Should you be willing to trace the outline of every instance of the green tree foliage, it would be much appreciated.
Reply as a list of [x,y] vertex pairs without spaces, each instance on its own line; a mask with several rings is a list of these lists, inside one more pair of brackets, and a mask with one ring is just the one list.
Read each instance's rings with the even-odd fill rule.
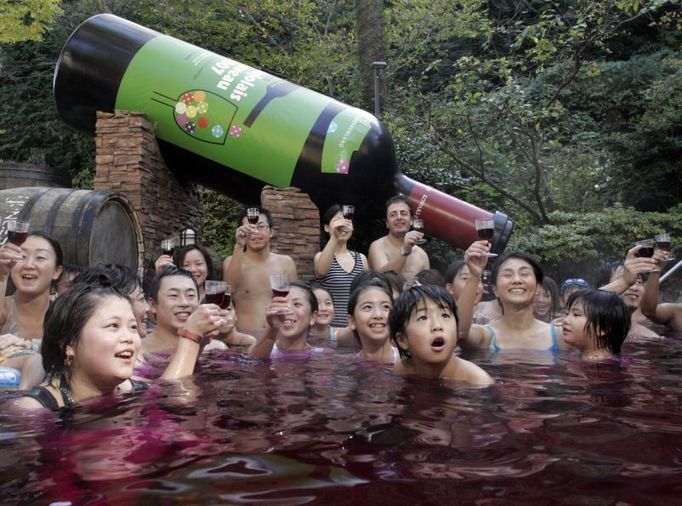
[[45,33],[51,26],[54,19],[60,12],[60,0],[0,0],[0,43],[14,43],[24,41],[40,41]]
[[[449,7],[464,13],[462,26],[452,24],[448,30],[433,19],[437,36],[413,45],[420,56],[410,55],[412,66],[422,71],[394,84],[401,92],[392,94],[393,126],[405,139],[420,138],[419,152],[428,154],[439,170],[443,160],[431,149],[435,147],[447,156],[453,181],[483,182],[499,196],[498,205],[518,220],[539,225],[551,222],[551,213],[556,210],[593,209],[619,202],[647,209],[632,183],[644,166],[658,165],[647,188],[665,191],[667,198],[657,198],[660,210],[679,200],[677,192],[666,191],[661,174],[672,177],[680,173],[674,136],[679,133],[679,66],[669,64],[679,60],[679,39],[673,2],[657,1],[577,1],[553,2],[520,0],[512,2],[431,2],[423,11],[445,19]],[[613,68],[628,67],[631,80],[614,74]],[[665,110],[665,114],[647,115],[654,109]],[[650,56],[655,48],[662,50],[661,57]],[[650,95],[659,98],[655,106],[649,100]],[[598,113],[608,110],[607,122]],[[618,94],[619,85],[628,96]]]

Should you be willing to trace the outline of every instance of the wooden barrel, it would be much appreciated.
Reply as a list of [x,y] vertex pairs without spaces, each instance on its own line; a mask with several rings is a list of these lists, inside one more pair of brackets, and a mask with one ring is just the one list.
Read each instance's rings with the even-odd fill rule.
[[15,218],[30,221],[30,230],[41,230],[53,236],[60,244],[64,253],[64,261],[86,266],[102,263],[114,263],[128,266],[138,271],[142,263],[143,241],[140,223],[131,205],[125,196],[119,193],[62,188],[24,187],[0,191],[0,215],[2,222],[0,229],[0,238],[4,242],[6,235],[6,219]]
[[0,190],[21,187],[69,187],[71,183],[69,177],[53,168],[46,166],[24,163],[2,162],[0,165]]

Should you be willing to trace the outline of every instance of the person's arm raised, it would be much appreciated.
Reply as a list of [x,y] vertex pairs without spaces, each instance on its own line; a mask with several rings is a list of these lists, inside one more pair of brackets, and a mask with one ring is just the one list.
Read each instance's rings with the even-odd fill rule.
[[23,260],[23,254],[20,248],[14,244],[9,242],[7,242],[0,247],[0,292],[3,296],[0,300],[0,324],[4,324],[7,319],[7,312],[5,302],[5,295],[10,274],[12,267],[18,262]]
[[658,270],[651,272],[648,280],[646,281],[640,307],[642,314],[651,320],[660,324],[669,325],[674,318],[677,312],[682,310],[682,305],[678,304],[659,304],[659,290],[660,274],[665,262],[667,254],[663,255],[656,251],[654,258],[657,262],[657,266]]
[[332,218],[329,224],[330,237],[323,250],[316,254],[314,260],[314,272],[316,277],[320,278],[328,273],[333,260],[336,248],[339,242],[339,238],[342,227],[346,226],[346,221],[342,216]]
[[464,257],[470,276],[466,283],[458,302],[459,312],[458,342],[462,348],[471,349],[475,349],[480,348],[484,335],[479,325],[473,325],[473,317],[475,306],[476,292],[486,265],[488,260],[487,254],[489,250],[489,245],[487,241],[475,241],[466,251]]
[[280,325],[286,312],[290,311],[289,303],[285,297],[273,297],[273,298],[267,309],[266,314],[267,328],[265,334],[260,337],[249,349],[247,353],[249,356],[259,358],[269,358],[275,343]]
[[628,251],[623,267],[623,275],[603,286],[599,289],[620,294],[624,292],[637,281],[638,276],[644,273],[650,272],[656,268],[656,261],[652,258],[638,257],[637,253],[642,246],[635,246]]
[[160,272],[167,267],[174,265],[173,258],[169,255],[160,255],[155,262],[155,272],[159,273]]
[[191,314],[185,326],[178,332],[179,342],[161,378],[165,380],[178,379],[192,374],[202,347],[210,342],[210,334],[217,331],[219,327],[225,323],[224,319],[227,313],[214,304],[202,304]]
[[421,232],[414,231],[410,231],[406,233],[402,246],[401,246],[399,255],[395,258],[391,259],[385,250],[384,245],[382,240],[375,241],[370,246],[368,253],[369,265],[371,270],[378,272],[384,272],[394,270],[397,272],[402,272],[408,258],[418,240],[424,236]]

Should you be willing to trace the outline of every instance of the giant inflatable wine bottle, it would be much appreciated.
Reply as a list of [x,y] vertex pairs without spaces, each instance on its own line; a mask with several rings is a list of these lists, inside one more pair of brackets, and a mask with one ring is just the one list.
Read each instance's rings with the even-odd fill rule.
[[[278,187],[295,186],[305,191],[322,211],[334,203],[354,203],[359,221],[383,217],[385,200],[398,190],[408,195],[414,211],[423,217],[426,231],[459,247],[466,247],[477,238],[473,220],[479,217],[491,217],[491,213],[409,179],[398,171],[393,143],[389,133],[373,115],[261,71],[110,14],[101,14],[88,19],[77,28],[65,44],[56,67],[53,86],[58,112],[66,122],[78,128],[94,132],[97,111],[125,110],[143,112],[153,125],[166,164],[180,177],[207,185],[246,203],[258,202],[264,183]],[[497,211],[495,247],[499,250],[504,248],[512,229],[512,221]]]

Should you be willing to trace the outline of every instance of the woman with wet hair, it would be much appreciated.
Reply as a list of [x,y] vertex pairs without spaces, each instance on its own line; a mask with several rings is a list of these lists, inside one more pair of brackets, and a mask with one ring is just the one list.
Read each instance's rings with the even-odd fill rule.
[[[132,378],[135,361],[141,345],[141,340],[137,330],[137,322],[129,297],[112,286],[109,280],[104,278],[92,284],[79,283],[75,285],[66,293],[57,299],[46,315],[44,330],[45,335],[41,348],[43,367],[47,376],[43,384],[27,392],[13,403],[16,407],[27,409],[49,409],[70,408],[88,399],[120,392],[138,391],[145,389],[145,384]],[[206,335],[223,324],[218,306],[204,305],[192,314],[180,334],[182,338],[168,366],[162,375],[162,379],[174,379],[191,374]]]
[[534,306],[536,295],[542,285],[543,277],[542,269],[535,260],[524,252],[512,252],[500,257],[493,267],[491,277],[494,292],[498,299],[502,310],[502,318],[486,325],[472,324],[475,296],[483,270],[488,260],[487,254],[489,247],[487,241],[476,241],[466,250],[465,257],[471,276],[460,299],[461,315],[460,344],[462,348],[475,349],[483,348],[495,352],[513,349],[523,349],[543,351],[556,351],[567,346],[563,341],[560,330],[556,326],[537,319],[534,314]]

